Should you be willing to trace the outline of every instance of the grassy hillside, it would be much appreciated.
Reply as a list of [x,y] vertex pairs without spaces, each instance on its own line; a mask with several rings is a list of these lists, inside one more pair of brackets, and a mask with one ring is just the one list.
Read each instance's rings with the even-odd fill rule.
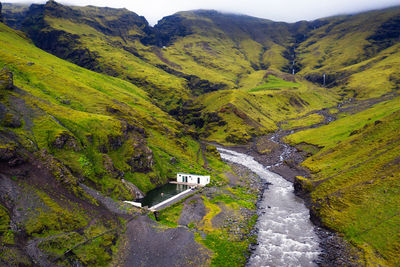
[[[305,114],[311,111],[334,105],[337,100],[335,94],[326,90],[327,89],[317,87],[301,79],[297,79],[298,83],[284,81],[270,74],[268,74],[259,86],[249,90],[227,90],[214,92],[201,96],[198,101],[206,106],[205,111],[216,112],[222,120],[205,124],[204,133],[206,139],[223,143],[239,143],[243,144],[248,142],[255,136],[266,134],[277,130],[277,123],[289,118],[294,118]],[[228,122],[224,124],[220,122]]]
[[[157,167],[164,164],[170,165],[171,172],[178,167],[190,166],[199,169],[193,158],[198,149],[198,144],[190,138],[182,125],[152,104],[146,92],[131,84],[115,78],[91,72],[61,60],[38,49],[17,33],[2,25],[1,68],[5,66],[14,73],[14,83],[20,90],[8,92],[5,96],[5,108],[10,116],[14,116],[21,121],[21,127],[10,129],[22,138],[20,142],[32,149],[46,149],[57,156],[78,174],[98,183],[93,176],[111,175],[104,166],[104,161],[111,161],[117,170],[122,172],[133,181],[135,172],[154,172],[146,175],[148,180],[151,176],[154,183],[146,182],[140,186],[145,192],[157,184],[164,183],[171,173],[166,173]],[[79,162],[87,161],[95,168],[93,173],[84,173]],[[14,103],[15,99],[22,99],[27,107],[18,110]],[[175,157],[179,163],[175,168],[169,162],[170,157]],[[31,116],[26,115],[28,121],[24,121],[24,112]],[[29,114],[30,109],[39,111]],[[158,156],[163,153],[163,158]]]
[[[2,241],[1,257],[3,262],[26,264],[30,261],[19,248],[16,238],[28,240],[37,234],[41,239],[78,229],[83,229],[90,222],[85,234],[71,234],[69,241],[56,241],[43,249],[54,250],[58,245],[59,251],[53,251],[56,255],[89,236],[103,232],[119,225],[119,220],[83,191],[77,184],[83,183],[115,199],[132,199],[136,197],[131,185],[135,185],[144,192],[164,183],[178,171],[202,173],[204,162],[198,160],[200,144],[191,137],[195,133],[152,104],[147,93],[130,83],[120,79],[96,73],[62,60],[37,48],[21,33],[0,24],[0,97],[0,139],[2,183],[7,183],[2,190],[12,186],[17,197],[13,195],[7,200],[8,193],[2,191],[1,206],[2,218],[1,227]],[[105,255],[103,249],[109,251],[118,236],[111,232],[105,243],[88,254],[93,244],[89,242],[87,249],[76,253],[81,261],[91,265],[103,264],[111,259],[108,251]],[[9,228],[10,221],[18,220],[23,213],[18,231],[23,231],[22,236]],[[213,167],[213,162],[220,164],[213,154],[204,153],[210,158],[209,168]],[[28,199],[17,199],[21,193],[31,195]],[[56,216],[58,223],[53,223]],[[22,258],[14,257],[15,253]]]
[[330,87],[336,86],[342,89],[343,94],[361,99],[380,96],[397,88],[399,76],[399,42],[400,38],[399,21],[400,7],[368,12],[356,15],[324,19],[325,25],[309,33],[309,37],[297,47],[297,60],[303,67],[299,74],[314,82],[323,83],[323,74],[326,74],[326,85]]
[[344,112],[340,114],[339,119],[323,127],[298,132],[287,137],[288,141],[293,144],[298,144],[299,149],[307,149],[306,143],[315,146],[314,154],[301,164],[311,170],[311,177],[307,180],[312,183],[311,198],[314,203],[313,210],[321,219],[323,224],[337,231],[344,233],[345,237],[355,245],[363,249],[366,262],[370,265],[396,266],[400,263],[398,258],[400,237],[399,228],[395,226],[400,221],[399,196],[398,189],[400,185],[399,152],[400,145],[397,133],[400,127],[400,99],[398,95],[392,99],[380,103],[363,111],[353,114]]

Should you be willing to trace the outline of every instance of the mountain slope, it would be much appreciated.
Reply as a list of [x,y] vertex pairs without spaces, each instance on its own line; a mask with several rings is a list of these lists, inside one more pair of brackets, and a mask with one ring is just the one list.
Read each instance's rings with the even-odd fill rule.
[[[28,159],[38,157],[49,165],[59,184],[66,184],[73,189],[81,182],[117,199],[133,198],[130,188],[121,178],[146,191],[165,182],[180,170],[205,172],[206,162],[199,157],[203,150],[196,138],[223,144],[253,144],[268,147],[267,139],[277,130],[288,135],[285,139],[307,158],[301,165],[311,171],[309,176],[296,178],[295,187],[299,192],[309,195],[313,218],[341,234],[363,253],[360,264],[398,266],[400,236],[398,231],[399,141],[396,134],[399,128],[400,48],[399,7],[347,16],[320,19],[312,22],[280,23],[251,17],[204,10],[181,12],[164,18],[153,28],[143,18],[128,10],[91,7],[69,7],[50,1],[44,5],[32,5],[29,9],[6,6],[5,21],[26,33],[37,46],[59,57],[94,71],[90,71],[59,59],[36,48],[24,34],[0,24],[0,67],[7,66],[1,73],[1,148],[4,153],[3,167],[11,169],[14,164],[36,169],[36,162]],[[177,222],[182,205],[166,211],[167,223]],[[224,168],[210,148],[206,154],[214,171]],[[9,172],[7,181],[12,185],[14,180],[25,176]],[[205,201],[211,215],[221,208]],[[2,203],[1,214],[9,214],[6,203]],[[84,224],[86,218],[73,223],[76,228]],[[10,225],[10,216],[4,216],[4,225]],[[15,88],[9,87],[13,72]],[[216,171],[217,180],[225,176]],[[3,232],[3,240],[7,240],[8,231]],[[295,164],[284,157],[286,165]],[[68,223],[70,213],[63,216]],[[269,155],[269,148],[260,153]]]
[[320,218],[323,224],[337,231],[344,233],[345,237],[354,244],[363,249],[365,258],[369,264],[380,264],[386,266],[397,266],[399,262],[399,228],[393,226],[398,224],[400,214],[398,189],[400,185],[399,152],[399,139],[397,133],[400,127],[399,117],[400,99],[398,94],[393,97],[388,97],[387,100],[354,114],[348,112],[350,105],[346,105],[341,108],[339,119],[325,126],[298,132],[288,136],[287,140],[293,144],[297,144],[298,148],[313,155],[301,164],[311,170],[311,175],[309,179],[302,178],[299,182],[300,189],[311,193],[315,218]]
[[[85,239],[115,228],[122,229],[120,220],[111,212],[91,196],[91,187],[116,200],[135,199],[140,191],[146,192],[155,187],[165,183],[179,170],[184,170],[199,173],[205,172],[202,161],[195,160],[201,145],[191,137],[192,131],[152,104],[148,94],[132,84],[119,79],[89,71],[51,55],[37,48],[21,33],[0,24],[0,85],[1,101],[0,105],[1,195],[1,222],[2,262],[29,265],[35,252],[26,251],[21,244],[25,242],[36,242],[34,236],[54,243],[39,242],[44,250],[56,255]],[[96,244],[90,242],[74,254],[80,261],[90,265],[103,265],[111,259],[111,248],[117,240],[119,230],[107,235]],[[219,164],[213,153],[204,152],[207,157]],[[64,239],[54,240],[58,233]],[[211,160],[208,167],[214,168]],[[9,225],[18,225],[11,229]]]
[[341,87],[346,95],[363,99],[380,96],[397,88],[399,73],[399,44],[400,36],[399,27],[400,7],[369,12],[351,16],[337,17],[326,19],[327,24],[311,32],[309,38],[304,42],[300,44],[297,50],[297,59],[304,67],[299,74],[313,81],[323,84],[323,74],[326,74],[326,85],[330,87],[336,86]]

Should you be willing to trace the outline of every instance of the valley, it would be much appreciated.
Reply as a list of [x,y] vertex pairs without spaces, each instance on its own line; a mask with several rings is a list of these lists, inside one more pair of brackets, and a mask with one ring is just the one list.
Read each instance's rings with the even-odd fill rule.
[[[269,193],[266,182],[249,170],[224,161],[216,147],[222,147],[252,156],[265,167],[293,183],[295,193],[305,200],[312,222],[327,233],[319,245],[325,255],[312,262],[323,266],[336,265],[359,266],[396,266],[400,264],[400,208],[399,204],[400,172],[400,143],[397,133],[400,127],[400,8],[396,7],[351,15],[288,23],[208,10],[183,11],[163,18],[153,27],[141,16],[126,9],[66,6],[53,1],[42,4],[2,4],[0,29],[0,263],[5,266],[62,265],[104,266],[109,265],[181,265],[242,266],[246,264],[257,241],[256,226],[260,196]],[[178,172],[212,175],[211,184],[179,202],[155,214],[122,203],[126,200],[134,201],[140,196],[175,179]]]

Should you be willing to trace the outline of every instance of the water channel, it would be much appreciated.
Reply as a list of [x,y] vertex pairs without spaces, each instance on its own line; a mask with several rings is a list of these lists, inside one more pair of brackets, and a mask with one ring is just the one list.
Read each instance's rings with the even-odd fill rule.
[[259,218],[256,225],[258,229],[258,246],[251,256],[248,265],[253,266],[317,266],[315,262],[321,252],[319,245],[319,239],[315,232],[314,226],[309,219],[309,211],[305,206],[303,200],[295,195],[293,191],[293,185],[279,175],[269,171],[252,157],[244,154],[221,148],[218,149],[221,155],[222,159],[245,166],[257,174],[271,184],[264,194],[260,207]]

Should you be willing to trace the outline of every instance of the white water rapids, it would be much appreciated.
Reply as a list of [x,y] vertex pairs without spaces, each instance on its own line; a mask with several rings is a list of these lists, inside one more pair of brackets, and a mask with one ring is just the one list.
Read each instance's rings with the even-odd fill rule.
[[261,206],[262,211],[257,221],[258,235],[258,246],[251,256],[248,265],[253,266],[316,266],[315,261],[320,253],[319,239],[314,230],[314,227],[309,218],[309,211],[305,206],[303,200],[294,195],[292,184],[277,174],[270,172],[250,156],[222,148],[218,148],[222,158],[228,161],[245,166],[257,174],[271,184],[267,190],[265,190]]

